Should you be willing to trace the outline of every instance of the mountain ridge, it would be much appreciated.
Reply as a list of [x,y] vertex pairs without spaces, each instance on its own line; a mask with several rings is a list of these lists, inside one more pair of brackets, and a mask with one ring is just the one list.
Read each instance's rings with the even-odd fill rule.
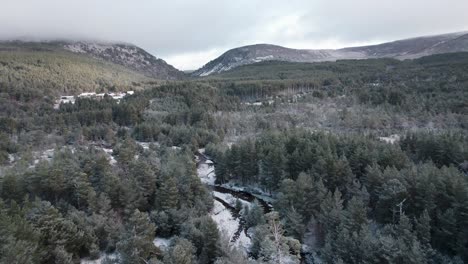
[[197,76],[201,77],[223,72],[228,71],[239,66],[256,63],[261,61],[274,60],[292,62],[311,62],[334,61],[344,59],[361,59],[384,58],[393,58],[401,60],[408,59],[413,59],[435,54],[458,52],[468,51],[468,31],[417,37],[399,40],[373,45],[335,49],[294,49],[271,44],[256,44],[239,47],[227,51],[217,58],[209,62],[199,69],[193,72],[191,76]]
[[64,49],[77,53],[83,53],[118,64],[153,78],[160,79],[174,80],[184,78],[185,74],[162,59],[153,55],[141,48],[133,44],[127,43],[114,43],[96,42],[78,41],[64,44]]
[[175,80],[185,78],[185,74],[162,59],[153,55],[141,48],[131,43],[119,42],[94,41],[88,40],[52,40],[36,41],[14,40],[8,40],[4,41],[0,41],[0,51],[6,51],[10,50],[15,51],[65,51],[80,55],[86,55],[96,59],[102,60],[119,65],[146,76],[152,78],[163,80]]

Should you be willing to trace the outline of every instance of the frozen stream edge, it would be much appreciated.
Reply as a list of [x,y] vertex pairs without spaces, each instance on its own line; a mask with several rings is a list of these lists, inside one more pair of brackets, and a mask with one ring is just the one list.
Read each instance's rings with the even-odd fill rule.
[[[233,241],[234,236],[240,227],[240,218],[234,216],[230,209],[228,208],[216,199],[222,200],[225,203],[234,207],[237,198],[230,194],[213,191],[212,192],[214,199],[215,197],[214,206],[210,215],[217,224],[219,229],[229,240],[232,244],[243,251],[247,256],[251,243],[251,239],[246,234],[246,232],[240,232],[239,237]],[[204,160],[198,160],[197,165],[197,173],[203,183],[209,186],[214,186],[215,176],[214,169],[214,165],[212,161],[208,159]],[[239,199],[244,205],[251,206],[251,203],[245,200]]]

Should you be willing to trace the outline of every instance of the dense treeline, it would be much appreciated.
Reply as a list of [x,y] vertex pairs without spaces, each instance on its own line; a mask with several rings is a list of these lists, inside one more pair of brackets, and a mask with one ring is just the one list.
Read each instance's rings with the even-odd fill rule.
[[[211,145],[206,150],[215,158],[217,183],[234,182],[243,185],[256,185],[277,195],[276,209],[280,212],[287,234],[312,245],[319,246],[320,257],[327,262],[361,263],[366,262],[373,263],[392,262],[407,263],[446,263],[450,261],[467,260],[468,244],[466,227],[468,223],[468,179],[461,163],[468,160],[466,134],[443,134],[439,135],[422,133],[408,134],[399,145],[386,144],[369,137],[355,136],[336,136],[329,134],[289,131],[285,133],[267,133],[255,140],[247,140],[233,146],[227,150]],[[306,237],[306,228],[315,234],[313,241]]]
[[[165,236],[179,235],[185,244],[193,245],[196,249],[193,253],[194,258],[203,254],[217,256],[216,249],[211,253],[213,245],[209,244],[210,234],[217,241],[217,228],[210,219],[205,217],[212,205],[212,198],[197,177],[190,152],[179,150],[144,151],[130,139],[126,139],[116,147],[115,154],[118,165],[111,166],[103,152],[95,149],[76,149],[57,152],[51,162],[40,162],[34,169],[25,171],[20,168],[3,176],[1,184],[1,211],[0,224],[2,232],[2,241],[0,247],[2,263],[15,260],[24,263],[72,263],[83,257],[98,257],[100,252],[118,252],[123,263],[139,263],[143,260],[160,258],[163,254],[151,243],[156,235]],[[200,228],[204,230],[200,235],[207,240],[193,237]]]
[[[468,166],[467,111],[468,59],[465,54],[433,56],[413,61],[375,60],[298,64],[271,62],[243,67],[216,77],[186,82],[174,82],[137,92],[119,101],[106,97],[101,100],[77,99],[75,104],[63,104],[57,109],[52,108],[63,83],[51,84],[40,79],[33,82],[21,78],[37,70],[42,73],[43,62],[10,58],[7,64],[0,62],[0,69],[7,69],[11,80],[0,81],[0,244],[0,262],[41,263],[76,263],[83,257],[96,258],[104,252],[120,260],[105,259],[105,263],[247,263],[246,257],[230,246],[208,214],[213,206],[213,198],[196,176],[193,152],[202,147],[215,159],[216,183],[234,182],[240,185],[259,187],[275,196],[275,212],[265,215],[257,203],[249,207],[237,206],[253,231],[250,254],[257,262],[276,262],[283,252],[294,264],[301,256],[301,244],[309,249],[307,262],[313,263],[319,259],[326,263],[445,263],[466,261],[468,216],[467,176]],[[127,88],[103,83],[65,87],[62,91],[97,89],[105,92]],[[154,236],[173,239],[165,252],[153,245]],[[399,134],[402,138],[394,144],[381,143],[377,137]],[[17,63],[38,65],[11,70]]]

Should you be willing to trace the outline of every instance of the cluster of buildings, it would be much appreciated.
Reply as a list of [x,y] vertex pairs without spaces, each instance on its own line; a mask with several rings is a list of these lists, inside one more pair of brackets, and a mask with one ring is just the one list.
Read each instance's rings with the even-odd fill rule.
[[54,106],[54,109],[59,109],[61,103],[65,104],[68,103],[74,104],[77,97],[78,98],[87,98],[98,99],[98,100],[102,99],[107,95],[118,102],[123,98],[128,95],[130,95],[134,94],[134,91],[128,91],[126,92],[108,93],[104,93],[86,92],[82,93],[77,96],[61,96],[58,100],[57,98],[56,102]]

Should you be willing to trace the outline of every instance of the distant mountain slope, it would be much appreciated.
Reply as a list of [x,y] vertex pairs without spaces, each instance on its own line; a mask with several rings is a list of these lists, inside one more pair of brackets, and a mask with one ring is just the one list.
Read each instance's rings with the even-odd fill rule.
[[17,89],[32,88],[48,92],[45,94],[70,94],[87,91],[131,90],[138,87],[147,82],[156,80],[120,65],[86,55],[73,53],[65,50],[56,44],[7,42],[8,43],[0,43],[0,87],[2,86]]
[[[468,52],[461,52],[459,53],[448,53],[431,55],[405,62],[391,58],[368,59],[358,60],[345,60],[324,62],[310,63],[275,61],[266,61],[237,67],[229,71],[224,72],[208,77],[213,80],[246,81],[254,81],[265,80],[269,81],[280,80],[290,80],[294,82],[301,81],[307,82],[308,80],[319,83],[325,82],[331,85],[342,82],[336,76],[351,76],[357,79],[361,76],[367,76],[362,78],[368,83],[377,83],[381,80],[388,80],[389,76],[396,79],[407,79],[423,73],[421,79],[427,81],[436,76],[435,72],[440,68],[444,68],[444,72],[463,72],[468,68]],[[427,72],[430,68],[433,71],[432,76]],[[368,76],[373,76],[373,77],[367,80]]]
[[258,44],[256,45],[246,46],[230,50],[225,53],[216,59],[210,62],[200,69],[194,72],[193,75],[200,76],[206,76],[214,73],[218,73],[232,69],[239,66],[249,64],[270,60],[275,60],[297,62],[304,62],[325,60],[330,57],[329,51],[323,50],[319,50],[315,51],[311,50],[301,50],[291,49],[279,46],[267,44]]
[[135,71],[156,79],[171,80],[183,78],[185,74],[175,68],[171,65],[167,64],[164,60],[157,58],[144,50],[132,44],[110,44],[95,42],[74,42],[70,43],[64,43],[62,44],[65,49],[80,54],[87,54],[97,58],[103,59],[110,62],[124,66]]
[[266,44],[261,44],[241,47],[230,50],[220,56],[193,73],[192,76],[205,76],[230,70],[239,66],[256,63],[262,61],[268,61],[272,60],[294,62],[309,62],[332,61],[343,59],[393,58],[400,59],[412,59],[434,54],[458,52],[468,51],[468,32],[439,35],[415,38],[368,46],[347,48],[335,50],[301,50]]
[[7,41],[0,43],[0,85],[5,85],[13,88],[18,87],[36,88],[58,94],[73,93],[88,91],[96,91],[125,90],[137,89],[150,82],[152,83],[158,80],[172,80],[182,78],[186,75],[160,59],[156,58],[142,49],[129,44],[109,44],[85,42],[39,42]]

